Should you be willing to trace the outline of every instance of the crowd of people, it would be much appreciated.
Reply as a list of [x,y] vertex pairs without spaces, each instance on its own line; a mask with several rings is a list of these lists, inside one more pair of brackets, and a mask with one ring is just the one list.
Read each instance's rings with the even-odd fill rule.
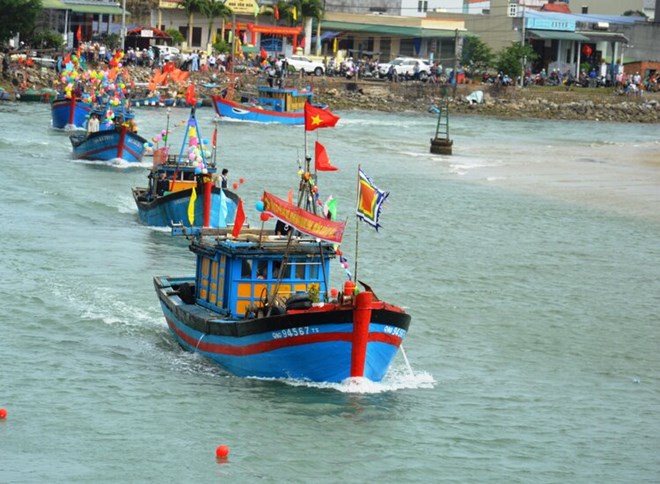
[[[152,68],[161,68],[168,62],[173,62],[180,70],[215,74],[232,71],[264,74],[271,85],[280,85],[287,76],[294,72],[284,56],[253,53],[234,59],[228,53],[197,50],[174,55],[156,45],[143,49],[128,47],[122,60],[125,65]],[[519,85],[521,78],[513,78],[502,72],[477,71],[459,66],[454,73],[453,67],[446,68],[439,62],[426,63],[424,72],[414,70],[400,74],[391,66],[385,72],[377,56],[364,56],[360,59],[351,57],[343,58],[325,56],[323,60],[325,76],[352,79],[379,79],[392,82],[419,81],[444,84],[463,83],[483,83],[504,86]],[[582,70],[577,77],[571,68],[563,72],[558,68],[548,69],[543,68],[535,72],[527,69],[524,79],[524,86],[614,87],[627,94],[639,94],[645,91],[660,92],[660,71],[651,71],[643,75],[638,72],[630,73],[619,72],[613,76],[605,63],[587,70]],[[103,44],[96,42],[85,42],[80,45],[80,63],[93,67],[110,61],[115,52]],[[10,53],[5,52],[2,59],[3,76],[7,78],[11,70]],[[59,73],[66,67],[62,65],[63,56],[57,56],[55,68]]]

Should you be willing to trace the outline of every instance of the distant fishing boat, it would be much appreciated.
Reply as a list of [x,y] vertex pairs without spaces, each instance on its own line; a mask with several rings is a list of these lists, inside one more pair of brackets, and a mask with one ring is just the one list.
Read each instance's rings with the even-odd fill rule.
[[136,133],[130,131],[128,126],[121,126],[115,129],[103,130],[91,133],[75,134],[71,135],[70,139],[73,149],[73,154],[76,159],[107,161],[120,158],[128,162],[141,162],[147,141]]
[[182,142],[182,147],[178,155],[169,155],[167,146],[155,150],[153,154],[154,160],[153,169],[148,173],[148,187],[134,187],[132,191],[141,222],[147,225],[165,227],[174,224],[215,228],[224,228],[233,223],[239,199],[233,192],[214,186],[213,177],[217,172],[216,163],[207,158],[193,107],[188,121],[186,133]]
[[63,129],[67,127],[72,127],[76,129],[85,129],[88,118],[93,108],[92,104],[83,101],[74,97],[68,98],[56,98],[51,104],[52,127],[58,129]]
[[219,116],[237,120],[264,123],[275,123],[295,125],[304,124],[304,107],[306,102],[311,102],[313,95],[312,91],[307,89],[279,88],[262,85],[257,87],[258,93],[256,99],[252,100],[245,98],[240,102],[235,102],[226,97],[216,95],[212,97],[213,106]]
[[57,98],[59,92],[54,89],[48,88],[43,88],[41,89],[19,89],[16,93],[16,100],[26,102],[35,102],[50,103]]

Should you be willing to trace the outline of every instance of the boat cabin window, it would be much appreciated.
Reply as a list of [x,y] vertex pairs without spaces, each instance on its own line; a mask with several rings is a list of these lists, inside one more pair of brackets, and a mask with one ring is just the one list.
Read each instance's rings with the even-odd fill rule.
[[249,260],[243,259],[242,261],[241,274],[241,278],[244,279],[252,279],[252,268],[251,261]]
[[235,275],[229,308],[233,314],[242,315],[251,307],[258,305],[267,297],[277,290],[277,296],[286,299],[295,294],[309,292],[313,286],[314,291],[324,293],[326,285],[323,279],[323,272],[320,268],[321,261],[319,257],[295,257],[286,262],[266,258],[244,259],[235,262],[241,264],[235,268],[240,268],[240,274]]

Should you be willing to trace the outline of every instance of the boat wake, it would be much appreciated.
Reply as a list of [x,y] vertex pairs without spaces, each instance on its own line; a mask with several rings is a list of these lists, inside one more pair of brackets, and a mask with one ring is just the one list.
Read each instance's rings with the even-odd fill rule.
[[419,389],[433,389],[436,382],[432,375],[425,371],[412,372],[406,367],[393,367],[381,382],[374,382],[364,378],[349,378],[340,383],[314,382],[304,380],[286,379],[281,379],[282,382],[292,386],[335,390],[342,393],[359,394],[376,394],[400,390]]
[[78,163],[86,165],[101,167],[107,167],[115,169],[125,170],[136,169],[136,168],[143,169],[145,168],[150,169],[152,166],[152,161],[130,162],[120,158],[115,158],[110,161],[77,159],[71,160],[75,163]]

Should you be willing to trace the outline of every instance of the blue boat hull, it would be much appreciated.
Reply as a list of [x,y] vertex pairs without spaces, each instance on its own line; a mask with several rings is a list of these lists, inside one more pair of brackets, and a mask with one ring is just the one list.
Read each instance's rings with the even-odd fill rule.
[[234,102],[220,97],[215,96],[213,99],[213,104],[218,115],[224,117],[244,121],[264,123],[277,123],[291,125],[300,125],[304,124],[304,111],[286,112],[280,112],[269,110]]
[[[194,283],[194,278],[171,279],[162,277],[155,279],[156,288],[168,326],[179,344],[188,351],[199,353],[213,360],[230,372],[241,377],[283,378],[301,379],[322,382],[342,382],[351,376],[351,363],[354,339],[353,310],[332,306],[325,310],[309,311],[295,311],[258,320],[222,320],[214,313],[197,304],[187,304],[175,293],[173,286],[183,282]],[[376,382],[383,379],[406,333],[410,319],[409,315],[387,308],[382,302],[380,308],[372,310],[364,361],[364,377]]]
[[[142,223],[151,226],[168,227],[175,223],[179,223],[187,227],[191,226],[188,211],[192,192],[192,188],[170,193],[150,199],[148,193],[148,189],[142,188],[134,188],[133,193],[138,209],[139,218]],[[217,187],[212,187],[209,228],[225,228],[234,221],[237,203],[232,197],[228,196]],[[199,190],[195,203],[193,225],[202,227],[204,215],[204,196]]]
[[69,98],[55,99],[51,105],[52,127],[58,129],[63,129],[70,125],[79,129],[84,129],[87,124],[87,120],[92,108],[91,104]]
[[118,130],[107,130],[85,135],[72,135],[70,138],[73,148],[74,158],[79,159],[109,161],[115,159],[120,158],[128,162],[141,162],[144,153],[146,140],[140,136],[129,131],[125,128]]

